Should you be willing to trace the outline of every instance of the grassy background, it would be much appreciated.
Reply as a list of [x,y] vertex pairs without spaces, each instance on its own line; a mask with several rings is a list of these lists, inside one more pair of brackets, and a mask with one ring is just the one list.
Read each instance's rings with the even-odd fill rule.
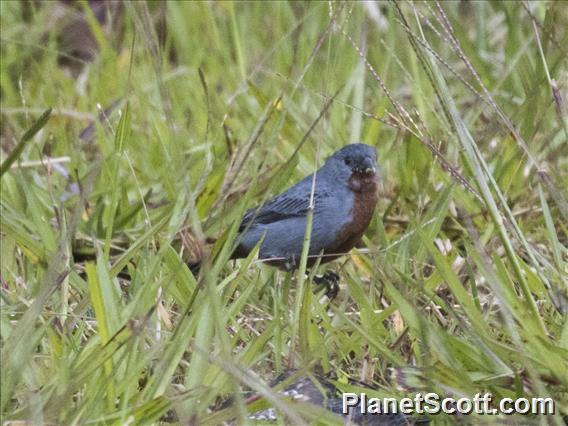
[[[62,3],[0,2],[1,26],[2,187],[1,202],[1,419],[28,420],[34,424],[146,424],[176,421],[212,424],[236,417],[244,424],[247,408],[239,394],[244,387],[258,391],[297,422],[334,422],[280,399],[264,383],[289,367],[335,373],[341,389],[349,390],[348,378],[360,379],[376,388],[369,395],[402,397],[421,390],[460,397],[487,391],[500,397],[555,397],[558,411],[568,412],[567,153],[568,120],[566,114],[568,8],[559,2],[328,3],[125,3],[97,17],[86,2],[65,8]],[[362,249],[324,267],[339,272],[343,291],[331,304],[321,304],[310,283],[260,264],[253,259],[227,263],[241,213],[313,171],[333,151],[354,140],[376,146],[381,168],[381,199]],[[206,258],[201,279],[197,282],[185,262]],[[233,394],[237,404],[216,414],[207,409]],[[560,415],[548,418],[523,418],[524,423],[563,424]],[[48,119],[33,125],[48,107],[54,108]],[[452,423],[452,419],[438,417],[436,423]]]

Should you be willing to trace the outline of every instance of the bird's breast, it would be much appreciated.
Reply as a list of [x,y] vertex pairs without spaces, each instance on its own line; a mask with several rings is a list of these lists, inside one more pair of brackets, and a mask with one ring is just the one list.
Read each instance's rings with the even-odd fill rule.
[[354,233],[359,235],[359,239],[367,228],[373,215],[378,199],[376,181],[370,182],[360,182],[361,188],[365,190],[355,191],[352,210],[351,209],[352,222],[351,226]]
[[349,179],[348,186],[352,194],[352,205],[349,217],[350,220],[342,226],[338,234],[339,245],[337,249],[338,252],[347,252],[357,245],[370,223],[378,200],[376,176],[358,176],[354,175]]

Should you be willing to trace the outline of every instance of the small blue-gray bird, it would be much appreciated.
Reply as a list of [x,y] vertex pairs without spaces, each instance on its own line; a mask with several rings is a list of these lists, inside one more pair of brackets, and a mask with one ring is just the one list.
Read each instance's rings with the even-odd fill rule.
[[[373,147],[361,143],[348,145],[335,152],[315,174],[314,208],[308,267],[314,263],[319,254],[323,254],[322,263],[335,259],[346,253],[359,243],[371,220],[377,201],[377,165],[376,152]],[[296,269],[303,247],[313,179],[313,175],[309,175],[287,190],[259,207],[248,210],[245,214],[239,229],[236,249],[232,258],[245,258],[263,237],[259,254],[259,259],[266,259],[269,264],[287,270]]]

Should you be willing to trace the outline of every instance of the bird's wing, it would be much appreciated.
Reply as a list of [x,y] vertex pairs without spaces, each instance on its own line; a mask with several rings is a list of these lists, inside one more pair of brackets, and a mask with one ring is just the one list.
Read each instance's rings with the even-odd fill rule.
[[[289,190],[269,201],[261,207],[248,210],[244,216],[238,231],[242,231],[253,224],[267,224],[295,217],[305,216],[308,210],[310,194],[309,189],[306,194],[304,191],[291,191]],[[314,206],[320,204],[323,200],[331,195],[330,192],[322,188],[317,188],[314,194]]]

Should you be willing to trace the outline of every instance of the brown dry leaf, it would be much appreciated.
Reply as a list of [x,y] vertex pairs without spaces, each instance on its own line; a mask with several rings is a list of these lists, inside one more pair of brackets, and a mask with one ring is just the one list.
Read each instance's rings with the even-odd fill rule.
[[362,260],[361,261],[360,257],[357,255],[351,257],[352,260],[355,265],[356,269],[360,272],[360,276],[366,278],[370,279],[371,277],[371,270],[366,263]]
[[165,325],[168,330],[172,330],[173,327],[169,312],[164,307],[162,302],[157,303],[157,313],[158,317]]
[[395,310],[391,316],[391,320],[393,325],[394,330],[396,331],[397,335],[399,335],[403,333],[405,329],[405,326],[404,321],[401,315],[399,310]]

